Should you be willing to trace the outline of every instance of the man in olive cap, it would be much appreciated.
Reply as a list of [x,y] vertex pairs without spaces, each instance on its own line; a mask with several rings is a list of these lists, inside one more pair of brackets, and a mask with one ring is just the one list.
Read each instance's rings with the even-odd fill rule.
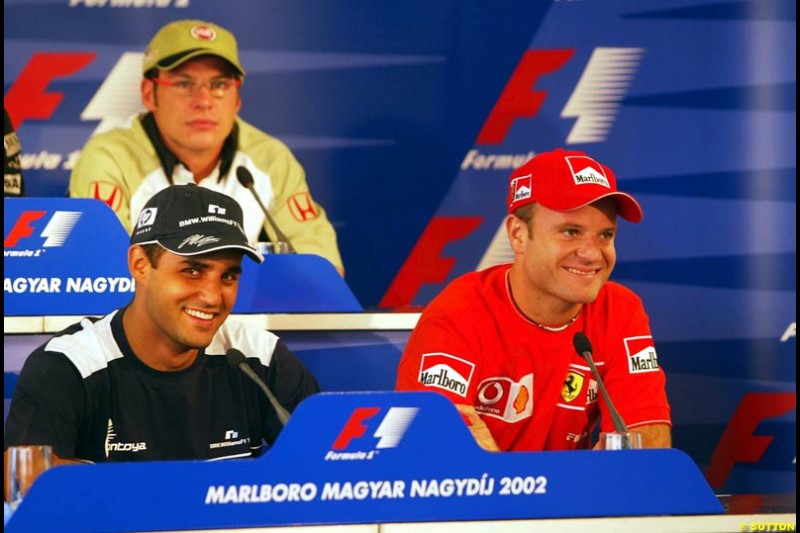
[[268,225],[254,195],[236,179],[238,168],[245,168],[253,176],[253,187],[267,207],[274,221],[297,252],[321,255],[327,259],[343,274],[343,267],[334,230],[321,206],[313,200],[306,182],[304,170],[292,153],[281,141],[255,128],[237,116],[241,108],[240,87],[246,75],[239,58],[236,38],[229,31],[213,23],[196,20],[179,20],[166,25],[153,37],[144,55],[140,97],[147,112],[133,117],[126,126],[96,136],[88,141],[71,174],[69,196],[102,199],[113,209],[130,233],[144,204],[157,192],[170,185],[194,183],[229,195],[238,201],[245,214],[244,229],[251,243],[266,239],[258,238],[265,230],[269,240],[277,241],[278,237]]

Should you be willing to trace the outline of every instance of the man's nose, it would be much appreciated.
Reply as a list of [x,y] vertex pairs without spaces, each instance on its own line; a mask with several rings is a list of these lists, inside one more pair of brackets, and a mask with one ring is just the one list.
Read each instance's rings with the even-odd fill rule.
[[595,261],[603,257],[599,244],[594,239],[588,238],[581,242],[581,244],[577,250],[577,255],[582,259],[589,261]]
[[202,297],[203,303],[209,306],[219,306],[223,301],[223,286],[221,280],[209,280],[204,283],[200,292]]
[[192,96],[193,102],[197,105],[206,107],[210,107],[214,98],[211,93],[211,87],[209,82],[204,84],[198,84]]

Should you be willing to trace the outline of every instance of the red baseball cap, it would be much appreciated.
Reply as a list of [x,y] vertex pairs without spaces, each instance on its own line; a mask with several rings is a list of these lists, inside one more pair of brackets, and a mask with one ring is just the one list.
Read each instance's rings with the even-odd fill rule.
[[510,214],[523,205],[537,203],[549,209],[562,212],[575,210],[607,197],[614,196],[617,201],[619,215],[629,221],[635,223],[639,222],[643,216],[642,208],[631,195],[617,190],[616,179],[612,170],[582,152],[557,149],[553,151],[540,153],[514,171],[509,178],[508,209]]

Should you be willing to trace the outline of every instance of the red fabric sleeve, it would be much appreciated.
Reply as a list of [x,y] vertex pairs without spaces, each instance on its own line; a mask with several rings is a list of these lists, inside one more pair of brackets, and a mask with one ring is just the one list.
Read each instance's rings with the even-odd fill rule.
[[[650,424],[671,424],[670,409],[665,392],[665,374],[658,364],[657,356],[648,318],[641,303],[637,298],[636,304],[630,311],[628,320],[621,323],[618,331],[610,331],[604,346],[604,367],[600,371],[612,400],[627,426],[633,427]],[[613,431],[613,425],[605,402],[601,399],[602,431]]]

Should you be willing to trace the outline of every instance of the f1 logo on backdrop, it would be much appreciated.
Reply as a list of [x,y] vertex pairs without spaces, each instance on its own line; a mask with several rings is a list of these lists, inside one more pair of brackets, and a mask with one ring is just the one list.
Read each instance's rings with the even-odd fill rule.
[[384,410],[379,407],[359,407],[354,410],[333,443],[331,449],[325,456],[325,460],[355,460],[372,459],[380,450],[397,447],[417,413],[419,408],[411,407],[390,407],[382,417],[377,416]]
[[29,119],[46,120],[51,118],[53,114],[64,98],[64,93],[56,91],[48,91],[50,82],[59,78],[68,77],[82,70],[96,58],[96,52],[37,52],[32,55],[31,59],[11,86],[4,98],[5,105],[15,127],[19,128],[22,123]]
[[[534,120],[540,113],[553,89],[543,90],[542,79],[558,75],[564,92],[550,102],[569,96],[559,115],[563,119],[570,119],[573,125],[565,140],[565,145],[603,142],[607,140],[645,52],[643,48],[595,47],[577,82],[561,72],[576,54],[576,49],[529,50],[525,52],[485,121],[475,141],[476,148],[468,151],[460,166],[461,171],[503,171],[506,175],[536,154],[526,148],[525,153],[510,153],[501,146],[515,126],[528,136],[539,126]],[[459,260],[443,255],[447,246],[468,236],[484,222],[482,217],[455,217],[435,216],[424,231],[379,303],[380,307],[398,309],[418,309],[415,298],[424,285],[442,285]],[[477,270],[506,261],[510,250],[504,236],[493,241],[476,269],[473,263],[468,269]],[[519,194],[524,195],[528,192],[520,183]],[[556,117],[548,116],[546,121],[552,122]],[[553,86],[553,80],[548,80],[549,86]]]
[[[44,239],[43,243],[36,242],[35,248],[59,247],[63,245],[81,216],[82,212],[66,211],[55,211],[48,221],[46,217],[48,211],[38,210],[26,210],[21,213],[9,232],[4,237],[4,250],[24,247],[28,240],[36,238]],[[26,249],[34,248],[32,241]],[[42,228],[40,233],[38,228]]]
[[[596,47],[593,52],[561,113],[561,118],[575,118],[574,124],[566,140],[566,144],[601,142],[605,141],[645,52],[643,48]],[[533,118],[538,114],[547,97],[547,91],[533,89],[541,77],[551,74],[563,68],[575,53],[574,49],[555,50],[530,50],[526,52],[512,75],[479,133],[476,144],[481,145],[502,143],[516,119]]]

